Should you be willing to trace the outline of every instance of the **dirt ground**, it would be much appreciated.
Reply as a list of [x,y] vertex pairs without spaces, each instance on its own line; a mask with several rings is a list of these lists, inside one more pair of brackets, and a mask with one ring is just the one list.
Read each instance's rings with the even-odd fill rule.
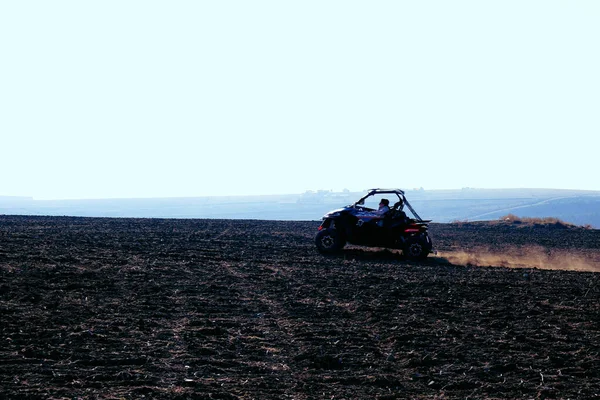
[[175,399],[553,399],[600,399],[600,231],[471,223],[431,225],[431,235],[439,254],[421,263],[407,262],[397,252],[349,248],[340,255],[325,257],[317,254],[313,239],[319,222],[228,220],[124,219],[0,216],[0,399],[123,399],[152,398]]

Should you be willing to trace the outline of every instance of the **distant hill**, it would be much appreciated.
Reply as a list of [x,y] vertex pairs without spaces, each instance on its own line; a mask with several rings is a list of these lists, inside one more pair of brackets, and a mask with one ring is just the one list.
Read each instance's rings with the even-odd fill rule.
[[[70,200],[35,200],[29,197],[0,196],[0,214],[15,215],[30,215],[157,218],[207,218],[285,220],[319,220],[329,210],[350,204],[365,194],[365,192],[352,192],[310,191],[300,194],[253,196],[225,196],[178,198],[128,199]],[[479,189],[465,188],[458,190],[406,190],[406,197],[423,218],[439,222],[494,220],[510,213],[520,217],[553,217],[578,225],[590,225],[595,228],[600,228],[600,191],[589,191],[546,189]]]
[[495,220],[508,214],[513,214],[520,217],[554,217],[578,225],[584,225],[588,224],[596,228],[600,228],[600,191],[584,191],[541,189],[497,189],[493,190],[473,189],[460,191],[449,191],[426,194],[412,201],[421,213],[439,222]]
[[5,204],[9,204],[20,203],[24,202],[33,201],[33,197],[15,196],[0,196],[0,205]]

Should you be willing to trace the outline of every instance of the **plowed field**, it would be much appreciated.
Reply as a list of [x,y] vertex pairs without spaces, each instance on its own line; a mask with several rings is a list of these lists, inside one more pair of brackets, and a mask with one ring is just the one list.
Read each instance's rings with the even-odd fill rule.
[[551,227],[522,227],[488,224],[432,224],[431,235],[439,254],[421,263],[408,262],[395,252],[348,248],[340,256],[323,257],[316,252],[313,240],[319,222],[215,220],[122,219],[0,216],[0,398],[211,399],[505,399],[510,398],[585,399],[600,398],[600,285],[600,231]]

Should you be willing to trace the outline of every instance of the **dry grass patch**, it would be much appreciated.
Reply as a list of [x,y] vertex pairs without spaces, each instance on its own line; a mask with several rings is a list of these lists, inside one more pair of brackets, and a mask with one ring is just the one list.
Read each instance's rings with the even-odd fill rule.
[[[519,217],[513,214],[507,214],[507,215],[500,217],[499,220],[505,222],[516,224],[533,225],[541,225],[561,227],[568,228],[579,227],[579,226],[562,220],[554,217]],[[591,229],[591,225],[587,224],[581,227],[588,229]]]

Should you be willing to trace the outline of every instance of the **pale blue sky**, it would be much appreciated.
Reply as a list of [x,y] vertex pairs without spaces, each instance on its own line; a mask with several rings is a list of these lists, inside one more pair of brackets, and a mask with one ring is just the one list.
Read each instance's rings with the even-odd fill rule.
[[301,193],[307,190],[361,190],[371,187],[478,188],[563,188],[600,190],[597,174],[600,131],[600,0],[406,1],[126,1],[0,1],[0,195],[32,196],[38,199],[152,197]]

